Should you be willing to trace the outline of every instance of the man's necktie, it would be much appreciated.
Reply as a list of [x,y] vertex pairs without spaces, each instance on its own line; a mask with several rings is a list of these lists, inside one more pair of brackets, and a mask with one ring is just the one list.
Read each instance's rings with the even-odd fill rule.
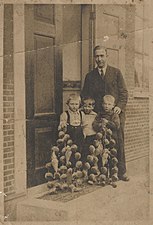
[[104,76],[103,69],[101,69],[100,72],[100,74],[103,80]]

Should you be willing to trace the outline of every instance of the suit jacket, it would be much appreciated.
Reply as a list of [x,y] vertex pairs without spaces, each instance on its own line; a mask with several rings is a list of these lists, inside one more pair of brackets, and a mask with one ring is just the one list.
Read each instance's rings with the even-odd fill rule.
[[127,105],[128,96],[128,92],[122,75],[119,69],[116,68],[108,65],[107,66],[106,72],[104,78],[99,74],[98,69],[99,68],[95,68],[90,72],[86,75],[83,88],[81,92],[81,97],[85,97],[89,96],[95,99],[95,111],[99,113],[102,109],[102,100],[103,96],[108,94],[114,96],[116,106],[120,107],[123,113],[125,111],[126,103]]

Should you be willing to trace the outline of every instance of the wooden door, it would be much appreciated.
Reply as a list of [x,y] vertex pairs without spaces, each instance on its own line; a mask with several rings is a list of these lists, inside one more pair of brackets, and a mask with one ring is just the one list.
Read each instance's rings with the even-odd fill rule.
[[120,68],[123,74],[125,73],[125,46],[126,36],[127,38],[125,31],[125,24],[126,10],[125,6],[117,4],[115,5],[107,4],[103,4],[105,5],[96,5],[95,32],[95,39],[96,45],[101,44],[108,48],[108,55],[109,55],[108,59],[108,63],[113,66]]
[[46,162],[49,162],[50,158],[50,147],[54,144],[56,137],[56,133],[59,116],[62,108],[62,72],[61,53],[62,29],[61,23],[62,11],[61,6],[49,5],[45,4],[41,5],[25,5],[25,42],[26,56],[25,60],[26,62],[25,66],[26,76],[26,115],[27,123],[26,121],[27,159],[27,186],[31,187],[45,182],[44,175],[46,171],[45,166]]

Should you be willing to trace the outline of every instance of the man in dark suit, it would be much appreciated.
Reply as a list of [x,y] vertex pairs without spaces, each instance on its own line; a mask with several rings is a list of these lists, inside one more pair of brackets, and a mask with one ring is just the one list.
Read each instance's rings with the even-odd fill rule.
[[[104,95],[110,95],[114,96],[115,100],[115,104],[114,111],[115,113],[119,114],[120,118],[121,127],[121,131],[123,138],[123,142],[124,140],[124,135],[125,113],[125,108],[127,103],[128,97],[128,92],[122,75],[119,69],[116,68],[108,65],[107,62],[108,55],[107,54],[107,49],[104,47],[99,45],[94,48],[94,53],[95,61],[97,65],[97,67],[95,68],[90,72],[86,75],[83,88],[81,92],[81,97],[85,97],[89,96],[95,99],[95,111],[97,112],[101,112],[102,108],[102,99]],[[119,162],[118,164],[119,170],[119,177],[121,180],[128,181],[129,179],[126,173],[125,153],[124,152],[124,145],[123,143],[123,147],[119,152],[118,158]]]

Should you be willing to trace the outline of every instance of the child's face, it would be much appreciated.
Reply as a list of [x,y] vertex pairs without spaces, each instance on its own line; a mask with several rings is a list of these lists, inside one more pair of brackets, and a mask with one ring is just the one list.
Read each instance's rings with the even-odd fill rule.
[[94,108],[93,105],[93,101],[89,99],[90,100],[86,99],[88,100],[84,100],[84,104],[83,107],[85,114],[89,114]]
[[110,112],[112,110],[114,106],[114,102],[106,100],[105,100],[102,105],[103,105],[103,108],[105,112]]
[[80,101],[78,100],[70,100],[68,104],[69,109],[74,112],[75,112],[79,109],[80,105]]

